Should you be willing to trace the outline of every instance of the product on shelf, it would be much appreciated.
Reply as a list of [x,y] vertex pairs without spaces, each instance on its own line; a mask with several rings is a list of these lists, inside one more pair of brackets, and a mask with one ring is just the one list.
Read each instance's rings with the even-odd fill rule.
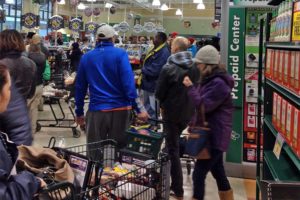
[[294,113],[294,123],[293,132],[293,136],[292,141],[293,139],[292,146],[293,148],[296,153],[297,153],[298,157],[300,157],[300,142],[298,138],[300,138],[300,113],[299,109],[295,108]]
[[287,87],[289,87],[289,77],[291,66],[291,52],[289,51],[284,51],[284,66],[282,67],[284,67],[283,71],[284,71],[283,75],[284,73],[283,80],[283,85]]
[[281,128],[281,109],[282,97],[278,95],[277,97],[277,101],[276,116],[276,126],[277,130],[280,130]]
[[298,51],[297,50],[295,57],[296,55],[295,60],[295,85],[294,90],[298,96],[299,94],[300,96],[300,72],[299,74],[300,68],[300,52]]
[[277,104],[278,94],[274,92],[273,95],[273,102],[272,117],[272,122],[275,127],[276,127],[277,121]]
[[288,144],[291,145],[292,143],[293,130],[294,118],[294,108],[291,104],[287,102],[287,109],[286,126],[286,139]]
[[285,138],[286,132],[285,134],[286,120],[286,114],[287,106],[287,102],[286,100],[282,98],[281,109],[281,121],[280,119],[281,123],[280,129],[282,136],[284,136]]
[[291,54],[291,60],[290,73],[289,88],[292,89],[295,85],[295,76],[296,60],[296,51],[292,51]]
[[284,61],[284,51],[282,50],[280,50],[279,53],[280,58],[279,59],[278,74],[277,73],[278,80],[276,80],[280,83],[283,83],[283,69],[285,64]]
[[271,49],[267,49],[266,66],[266,71],[265,73],[266,77],[271,78],[273,77],[272,71],[273,73],[274,58],[275,50]]

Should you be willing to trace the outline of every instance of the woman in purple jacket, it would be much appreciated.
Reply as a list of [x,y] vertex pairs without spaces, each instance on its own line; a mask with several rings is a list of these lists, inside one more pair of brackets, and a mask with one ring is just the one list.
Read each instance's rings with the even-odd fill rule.
[[[199,200],[204,200],[205,179],[208,172],[210,171],[217,182],[219,194],[221,200],[233,200],[233,192],[225,173],[223,162],[223,153],[226,152],[229,145],[232,128],[232,122],[233,106],[231,92],[234,84],[234,80],[226,71],[226,69],[219,65],[219,53],[212,45],[207,45],[198,51],[195,57],[195,61],[201,74],[200,83],[197,85],[192,83],[189,77],[185,77],[183,84],[189,88],[188,94],[198,109],[202,105],[204,104],[206,120],[210,129],[210,136],[211,158],[206,160],[197,160],[195,166],[193,177],[194,191],[193,198]],[[196,124],[196,113],[192,119],[191,123]]]

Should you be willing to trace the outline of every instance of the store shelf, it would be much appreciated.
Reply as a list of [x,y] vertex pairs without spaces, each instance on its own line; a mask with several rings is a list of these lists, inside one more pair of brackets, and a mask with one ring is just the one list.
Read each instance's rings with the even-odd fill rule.
[[[294,164],[300,173],[300,160],[297,156],[293,151],[290,146],[285,143],[283,146],[283,148],[285,152]],[[274,136],[277,137],[278,132],[274,127],[272,123],[272,116],[268,115],[266,115],[264,121],[265,123]]]
[[300,96],[295,94],[294,92],[289,89],[285,87],[280,85],[272,80],[268,79],[266,79],[266,83],[275,89],[283,95],[284,95],[284,97],[292,101],[297,105],[300,106]]
[[279,180],[300,181],[300,176],[298,171],[292,170],[290,164],[288,156],[286,154],[282,154],[281,153],[279,161],[272,151],[265,151],[264,154],[264,158],[265,162],[269,169],[274,179],[274,180],[278,181]]
[[276,49],[285,50],[291,50],[300,51],[300,47],[299,43],[291,42],[270,42],[266,43],[266,48]]

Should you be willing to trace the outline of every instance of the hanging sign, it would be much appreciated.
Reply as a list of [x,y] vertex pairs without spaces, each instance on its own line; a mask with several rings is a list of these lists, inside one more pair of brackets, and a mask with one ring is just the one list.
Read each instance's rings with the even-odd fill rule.
[[214,19],[216,22],[220,22],[221,20],[221,0],[215,0],[215,7],[214,11],[215,9],[215,14]]
[[119,32],[119,24],[114,24],[113,27],[116,32]]
[[115,14],[116,12],[116,8],[113,6],[112,6],[109,11],[110,11],[110,14]]
[[84,14],[88,17],[92,16],[93,12],[93,10],[89,7],[87,7],[86,9],[85,7]]
[[128,23],[124,21],[125,22],[121,22],[119,25],[119,31],[123,33],[125,33],[129,31],[130,29],[130,27]]
[[48,21],[48,28],[52,29],[53,30],[60,30],[58,29],[64,28],[64,21],[63,17],[56,15],[54,16],[52,16]]
[[96,33],[98,26],[98,24],[94,22],[89,22],[85,24],[85,31],[88,33],[94,33],[92,34]]
[[241,6],[250,7],[248,6],[253,6],[257,7],[262,6],[268,6],[268,2],[271,0],[233,0],[234,4],[234,5]]
[[76,6],[79,2],[79,0],[70,0],[70,4],[73,6]]
[[300,2],[296,2],[294,3],[293,20],[292,37],[292,41],[300,41]]
[[145,30],[143,31],[150,33],[155,31],[156,29],[156,27],[154,23],[152,22],[146,22],[144,25],[143,29]]
[[72,19],[69,23],[69,29],[73,31],[77,32],[81,30],[82,30],[83,26],[83,24],[82,20],[78,19],[79,18],[76,18]]
[[94,8],[93,11],[93,15],[95,16],[99,16],[101,12],[100,8]]
[[32,13],[27,13],[21,16],[21,25],[25,27],[30,29],[35,27],[39,25],[39,17],[36,15]]
[[133,28],[133,32],[138,33],[139,33],[143,32],[143,26],[139,24],[136,24]]
[[157,25],[156,28],[156,32],[165,32],[165,28],[161,25]]

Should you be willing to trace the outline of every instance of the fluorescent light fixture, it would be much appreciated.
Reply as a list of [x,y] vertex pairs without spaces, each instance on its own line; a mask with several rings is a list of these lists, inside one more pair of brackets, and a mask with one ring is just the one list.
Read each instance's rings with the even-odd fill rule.
[[65,0],[61,0],[61,1],[57,3],[60,5],[65,5],[66,1],[65,3]]
[[105,8],[111,8],[113,5],[110,3],[106,3],[105,6]]
[[180,9],[179,9],[177,9],[175,15],[179,16],[184,14],[182,12]]
[[15,4],[15,1],[13,0],[5,0],[5,3],[8,4]]
[[96,2],[96,0],[87,0],[87,2]]
[[153,6],[160,6],[161,4],[160,0],[153,0],[152,5]]
[[84,10],[86,7],[83,3],[78,3],[80,4],[76,7],[80,10]]
[[206,9],[205,8],[205,6],[202,2],[202,4],[198,4],[197,7],[197,9],[202,10]]
[[161,6],[161,9],[162,11],[166,11],[170,9],[169,8],[165,3]]
[[202,4],[203,4],[203,0],[193,0],[193,3]]

